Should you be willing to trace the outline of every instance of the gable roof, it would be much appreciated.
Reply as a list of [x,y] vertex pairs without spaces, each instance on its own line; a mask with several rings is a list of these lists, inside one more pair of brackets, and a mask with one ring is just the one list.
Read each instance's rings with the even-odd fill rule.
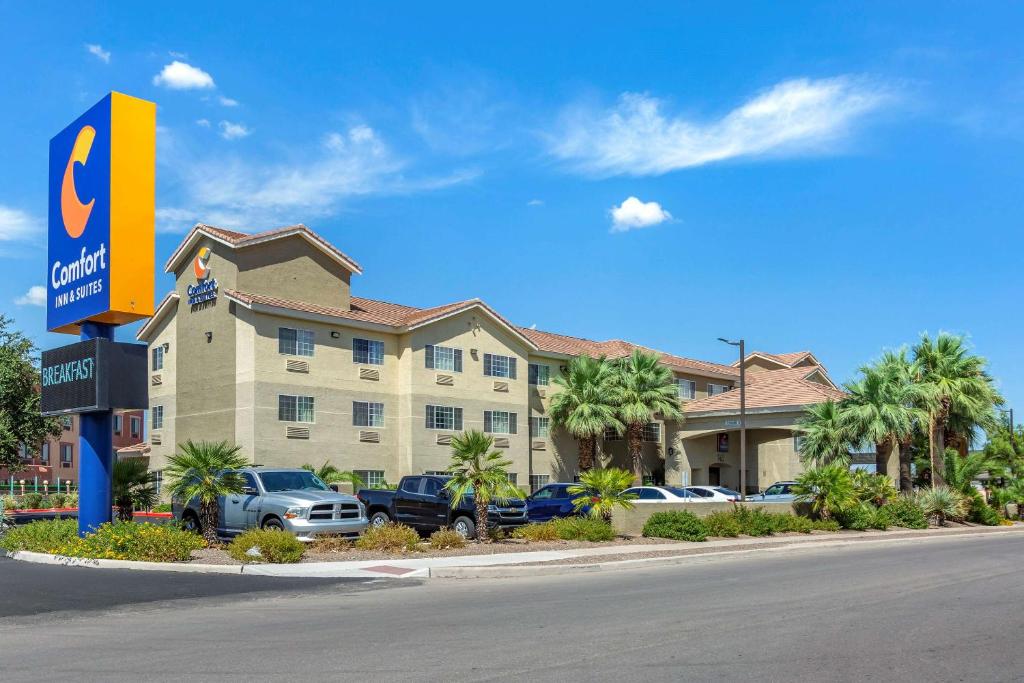
[[175,308],[180,296],[176,291],[170,291],[163,299],[157,307],[154,313],[139,329],[136,334],[136,339],[143,340],[162,319]]
[[165,272],[172,272],[203,236],[232,248],[243,248],[293,236],[299,236],[345,268],[353,273],[362,274],[362,270],[358,263],[339,250],[305,225],[299,224],[277,228],[253,234],[242,233],[199,223],[197,223],[179,245],[165,264]]
[[[837,388],[819,367],[802,367],[765,371],[748,375],[745,390],[746,410],[755,412],[776,409],[796,409],[830,400],[841,400],[846,394]],[[740,410],[740,390],[734,389],[717,395],[690,401],[684,404],[685,414],[721,413],[734,413]],[[827,385],[809,378],[816,375],[827,380]]]

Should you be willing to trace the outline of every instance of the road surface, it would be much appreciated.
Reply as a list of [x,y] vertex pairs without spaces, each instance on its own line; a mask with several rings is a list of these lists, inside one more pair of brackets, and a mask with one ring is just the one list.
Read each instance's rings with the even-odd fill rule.
[[[1024,678],[1024,648],[1020,640],[1024,619],[1024,535],[1013,534],[820,549],[695,558],[683,565],[557,577],[504,580],[423,581],[295,580],[238,576],[204,576],[111,572],[81,568],[41,567],[0,560],[0,594],[9,616],[0,616],[0,681],[282,680],[574,680],[919,681],[1018,681]],[[101,594],[102,600],[70,598],[76,594]],[[30,573],[38,580],[27,590]]]

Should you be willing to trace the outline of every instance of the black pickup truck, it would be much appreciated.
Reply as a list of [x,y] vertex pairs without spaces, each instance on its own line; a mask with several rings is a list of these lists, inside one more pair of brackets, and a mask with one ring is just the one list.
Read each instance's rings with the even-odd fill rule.
[[[449,491],[443,488],[450,477],[438,475],[403,476],[396,491],[369,489],[361,489],[357,495],[366,508],[370,525],[380,526],[392,521],[404,524],[422,532],[430,532],[449,526],[467,538],[475,536],[475,505],[472,496],[464,496],[457,506],[452,505]],[[527,503],[523,500],[512,499],[488,505],[488,523],[491,528],[510,528],[528,523]]]

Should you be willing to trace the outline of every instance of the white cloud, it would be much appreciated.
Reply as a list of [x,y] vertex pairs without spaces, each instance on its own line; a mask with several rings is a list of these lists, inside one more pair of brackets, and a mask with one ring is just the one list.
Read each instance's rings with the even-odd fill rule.
[[542,206],[546,203],[540,199],[532,199],[527,202],[527,206],[536,207]]
[[86,44],[85,47],[88,52],[105,63],[110,63],[111,56],[111,52],[103,50],[102,46],[95,44]]
[[47,296],[47,292],[44,286],[35,285],[30,287],[26,293],[15,300],[16,305],[46,306]]
[[196,120],[196,124],[200,126],[201,127],[209,128],[211,124],[209,120],[204,118],[203,118]]
[[28,239],[42,232],[42,226],[26,212],[0,205],[0,242],[16,242]]
[[222,121],[218,124],[221,130],[221,135],[224,139],[231,140],[247,137],[252,131],[243,124],[226,121]]
[[643,202],[634,196],[630,196],[618,206],[614,206],[610,211],[612,222],[612,232],[623,232],[633,229],[650,227],[672,219],[672,215],[657,202]]
[[221,95],[223,96],[219,96],[218,100],[221,105],[227,107],[234,107],[239,104],[237,100],[228,97]]
[[888,87],[862,79],[843,76],[829,79],[797,79],[779,83],[717,119],[703,122],[665,113],[663,101],[645,94],[627,93],[622,95],[616,107],[606,110],[576,108],[563,113],[559,133],[551,138],[550,153],[579,171],[595,176],[630,175],[657,175],[684,168],[735,158],[828,151],[849,134],[854,123],[894,98]]
[[205,89],[215,87],[214,81],[211,75],[199,68],[174,59],[170,64],[164,66],[161,72],[152,79],[154,85],[167,87],[171,89]]

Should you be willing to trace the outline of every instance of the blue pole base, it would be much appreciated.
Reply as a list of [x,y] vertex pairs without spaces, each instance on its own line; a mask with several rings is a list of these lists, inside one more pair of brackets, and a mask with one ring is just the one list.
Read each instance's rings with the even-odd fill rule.
[[[79,504],[78,531],[80,536],[93,532],[101,525],[112,521],[112,477],[113,457],[112,434],[113,421],[111,410],[80,414],[79,463]],[[115,326],[107,324],[87,322],[82,325],[80,338],[84,340],[99,338],[113,340]]]

